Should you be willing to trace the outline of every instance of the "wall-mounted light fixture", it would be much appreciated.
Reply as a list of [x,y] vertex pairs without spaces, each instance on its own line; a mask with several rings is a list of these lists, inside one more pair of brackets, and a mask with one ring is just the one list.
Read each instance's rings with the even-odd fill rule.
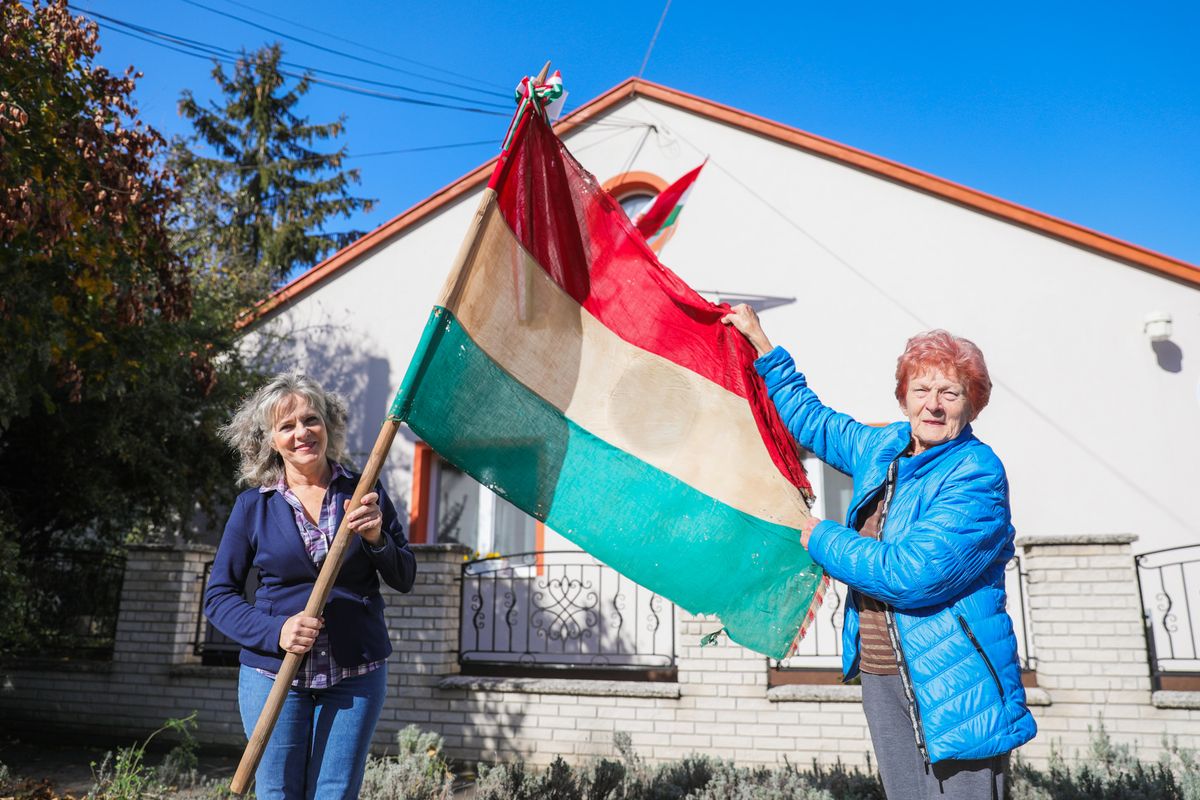
[[1172,335],[1172,318],[1169,312],[1157,311],[1148,314],[1144,321],[1144,332],[1152,342],[1167,341]]

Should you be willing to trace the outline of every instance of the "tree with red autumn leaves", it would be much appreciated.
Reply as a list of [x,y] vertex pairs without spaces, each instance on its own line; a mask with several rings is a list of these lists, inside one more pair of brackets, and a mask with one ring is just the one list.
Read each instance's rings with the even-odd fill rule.
[[180,531],[195,514],[197,503],[219,502],[234,489],[228,454],[215,433],[254,377],[238,355],[233,319],[251,298],[222,296],[216,303],[173,250],[168,218],[178,199],[172,176],[162,168],[165,140],[141,121],[132,96],[138,73],[113,74],[93,61],[99,49],[97,25],[72,13],[64,0],[25,6],[18,0],[0,0],[0,353],[0,543],[16,544],[25,558],[65,541],[119,542]]

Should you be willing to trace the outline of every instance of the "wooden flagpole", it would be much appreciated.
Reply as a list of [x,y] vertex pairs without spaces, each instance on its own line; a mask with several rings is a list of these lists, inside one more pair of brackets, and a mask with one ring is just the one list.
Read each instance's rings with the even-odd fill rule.
[[[230,784],[231,791],[239,795],[246,794],[253,782],[254,775],[278,718],[287,695],[305,655],[288,652],[285,657]],[[350,531],[344,515],[303,612],[305,616],[320,617],[341,568],[345,553],[356,535]],[[363,496],[373,490],[399,427],[401,421],[390,417],[385,420],[350,501],[350,509],[357,508]],[[450,273],[452,277],[458,273],[474,251],[479,238],[480,223],[493,192],[485,190],[478,210]],[[551,64],[548,60],[535,80],[535,86],[545,81]]]

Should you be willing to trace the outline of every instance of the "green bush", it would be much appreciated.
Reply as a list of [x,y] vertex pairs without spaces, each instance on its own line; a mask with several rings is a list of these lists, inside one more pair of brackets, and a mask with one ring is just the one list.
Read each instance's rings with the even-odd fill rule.
[[480,765],[475,798],[480,800],[791,800],[884,800],[882,789],[875,776],[839,764],[829,768],[815,765],[811,771],[801,771],[790,765],[779,768],[740,768],[728,761],[698,754],[665,764],[649,765],[633,750],[628,734],[617,733],[614,742],[621,760],[597,759],[573,768],[559,756],[544,772],[533,769],[520,760],[489,767]]
[[[118,749],[115,758],[111,751],[106,754],[100,763],[92,762],[93,785],[87,796],[87,800],[139,800],[169,796],[182,785],[193,786],[200,780],[196,772],[197,760],[197,744],[192,733],[196,725],[197,712],[193,711],[189,716],[181,719],[170,719],[161,727],[153,732],[142,742]],[[169,730],[179,737],[179,742],[167,755],[159,769],[151,769],[145,765],[145,749],[155,737]]]
[[435,733],[423,733],[416,725],[411,725],[398,732],[396,739],[398,752],[394,755],[368,759],[359,796],[365,800],[449,800],[452,794],[453,776],[443,755],[443,738]]
[[[634,751],[628,734],[618,733],[613,739],[619,757],[595,759],[573,766],[559,756],[545,770],[532,767],[520,759],[492,766],[479,765],[475,800],[884,800],[883,790],[868,760],[867,768],[816,764],[804,770],[794,765],[740,767],[728,760],[697,754],[667,763],[650,765]],[[1037,768],[1014,756],[1009,775],[1009,800],[1200,800],[1200,764],[1194,752],[1171,741],[1163,741],[1163,754],[1156,762],[1141,761],[1133,747],[1113,742],[1102,722],[1092,729],[1090,747],[1070,762],[1055,748],[1046,769]],[[198,800],[225,800],[231,797],[225,782],[211,781],[197,774],[194,714],[182,720],[171,720],[142,742],[107,755],[101,765],[92,764],[96,780],[88,800],[153,800],[179,794]],[[397,753],[368,760],[360,797],[364,800],[451,800],[453,779],[439,735],[410,726],[396,734]],[[169,730],[180,741],[155,770],[144,764],[145,748],[156,735]],[[0,763],[0,789],[15,778]]]
[[752,768],[739,768],[727,763],[722,763],[708,783],[696,793],[688,796],[693,800],[788,800],[792,798],[799,800],[834,800],[835,796],[827,790],[816,786],[803,774],[795,770],[760,767]]
[[475,796],[475,800],[534,800],[536,789],[536,773],[529,772],[526,765],[522,760],[492,766],[479,764]]
[[1089,727],[1091,738],[1089,750],[1072,765],[1056,749],[1052,750],[1048,771],[1043,771],[1030,766],[1017,756],[1010,771],[1010,800],[1200,800],[1200,767],[1192,751],[1180,748],[1177,742],[1163,740],[1164,752],[1159,761],[1151,763],[1142,762],[1130,746],[1113,742],[1102,721],[1095,728]]
[[[827,767],[814,762],[809,770],[786,763],[780,767],[738,767],[730,761],[696,754],[677,761],[650,766],[632,749],[627,733],[614,737],[620,760],[598,759],[573,767],[559,756],[545,771],[533,768],[519,760],[490,767],[480,765],[475,800],[792,800],[884,800],[883,788],[869,763],[865,771],[839,763]],[[1164,741],[1164,754],[1157,762],[1142,762],[1130,746],[1114,743],[1102,723],[1093,728],[1090,748],[1069,764],[1060,752],[1053,751],[1048,769],[1041,770],[1015,756],[1009,775],[1009,800],[1200,800],[1200,764],[1192,751]]]
[[759,767],[739,768],[728,762],[721,762],[712,779],[699,791],[688,796],[690,800],[786,800],[791,797],[800,800],[885,800],[882,786],[871,770],[861,771],[857,768],[848,768],[839,761],[830,768],[813,762],[812,770],[803,771],[787,762],[782,768]]

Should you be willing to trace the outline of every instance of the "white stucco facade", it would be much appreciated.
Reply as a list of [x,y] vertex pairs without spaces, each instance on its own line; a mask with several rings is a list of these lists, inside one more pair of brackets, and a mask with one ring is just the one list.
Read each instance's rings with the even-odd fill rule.
[[[717,292],[795,297],[797,302],[764,311],[764,325],[775,343],[789,348],[825,403],[867,422],[890,422],[900,417],[893,394],[895,361],[909,335],[937,326],[977,341],[987,358],[996,389],[974,429],[1004,460],[1011,480],[1014,522],[1021,535],[1135,533],[1137,552],[1200,542],[1200,526],[1192,520],[1190,488],[1200,482],[1200,466],[1190,450],[1200,438],[1200,289],[1192,283],[1123,261],[676,106],[639,96],[613,106],[563,137],[576,157],[603,182],[628,169],[653,173],[670,182],[709,157],[662,261],[695,288]],[[285,334],[286,362],[300,366],[350,397],[353,447],[364,456],[402,376],[479,199],[479,187],[415,223],[271,314],[259,330]],[[412,440],[397,439],[384,480],[399,504],[407,503]],[[1174,332],[1155,349],[1142,328],[1148,313],[1169,312]]]

